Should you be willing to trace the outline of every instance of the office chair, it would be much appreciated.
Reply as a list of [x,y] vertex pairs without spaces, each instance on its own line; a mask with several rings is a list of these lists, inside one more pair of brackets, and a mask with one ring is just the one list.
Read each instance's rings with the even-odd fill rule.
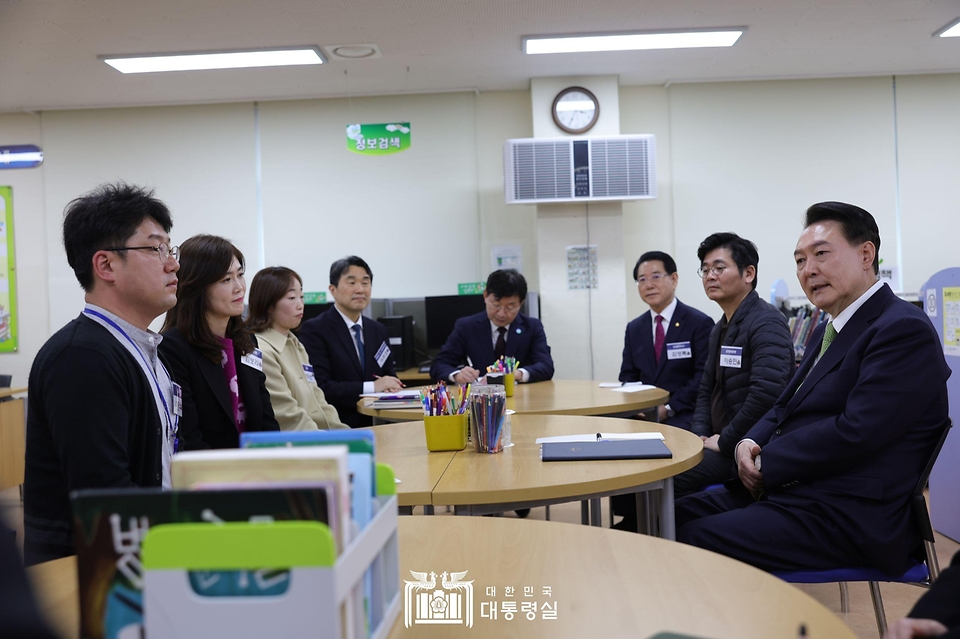
[[923,493],[930,474],[953,423],[948,419],[941,436],[912,494],[911,505],[916,525],[923,541],[924,559],[918,559],[900,576],[890,576],[874,568],[862,567],[854,567],[817,571],[773,572],[774,575],[790,583],[828,583],[839,582],[841,591],[841,610],[845,613],[849,611],[846,582],[868,582],[875,613],[878,631],[881,638],[886,634],[887,624],[880,589],[879,582],[907,583],[928,587],[939,577],[940,571],[934,544],[935,539],[925,498]]

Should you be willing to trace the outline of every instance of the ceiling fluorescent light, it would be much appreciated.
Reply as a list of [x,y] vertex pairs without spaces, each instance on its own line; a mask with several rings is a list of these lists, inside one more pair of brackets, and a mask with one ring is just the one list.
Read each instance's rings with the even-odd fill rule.
[[960,37],[960,19],[957,19],[933,34],[934,36],[945,37]]
[[527,37],[523,39],[524,52],[528,54],[570,53],[612,51],[717,47],[729,47],[735,43],[746,29],[738,27],[719,30],[700,30],[669,32],[649,32],[594,35]]
[[124,74],[219,69],[228,69],[304,65],[318,65],[325,62],[316,47],[301,47],[288,49],[254,50],[223,52],[209,52],[129,56],[98,56],[106,63]]

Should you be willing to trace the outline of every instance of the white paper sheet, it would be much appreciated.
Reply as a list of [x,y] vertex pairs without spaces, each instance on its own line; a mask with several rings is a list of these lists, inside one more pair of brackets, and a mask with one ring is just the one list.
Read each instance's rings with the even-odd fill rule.
[[[602,433],[598,433],[601,437],[600,441],[652,440],[664,440],[663,433],[657,432],[625,433]],[[550,443],[569,443],[590,442],[597,441],[597,433],[590,433],[586,434],[562,436],[554,436],[538,438],[535,444]]]

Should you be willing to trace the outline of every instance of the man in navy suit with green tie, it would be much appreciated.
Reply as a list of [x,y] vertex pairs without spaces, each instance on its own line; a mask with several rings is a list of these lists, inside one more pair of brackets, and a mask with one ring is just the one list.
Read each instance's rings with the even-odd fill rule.
[[798,370],[770,410],[733,447],[739,478],[726,483],[730,492],[697,493],[676,501],[677,539],[773,571],[822,570],[853,566],[875,567],[890,575],[903,574],[922,541],[912,514],[911,496],[948,422],[947,380],[950,374],[936,330],[922,310],[897,297],[878,276],[880,234],[874,218],[862,208],[839,202],[821,202],[810,207],[794,255],[798,279],[809,301],[830,315],[830,321],[816,330]]
[[486,368],[502,356],[515,358],[521,366],[515,372],[516,381],[523,383],[550,380],[554,373],[554,367],[542,322],[519,312],[527,293],[527,285],[522,275],[514,269],[496,270],[488,278],[484,294],[486,309],[478,314],[459,319],[452,333],[431,366],[431,379],[461,384],[471,383],[484,375]]

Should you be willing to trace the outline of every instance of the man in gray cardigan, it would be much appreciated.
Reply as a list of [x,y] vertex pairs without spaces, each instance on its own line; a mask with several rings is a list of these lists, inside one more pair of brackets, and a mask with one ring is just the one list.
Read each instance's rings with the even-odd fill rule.
[[756,293],[758,256],[755,244],[732,233],[714,233],[699,245],[700,273],[707,296],[718,304],[725,314],[711,331],[706,363],[691,424],[692,431],[704,440],[704,456],[699,465],[675,478],[675,494],[677,498],[736,477],[737,470],[733,455],[735,446],[754,423],[770,409],[790,379],[795,369],[795,357],[791,336],[784,316]]

